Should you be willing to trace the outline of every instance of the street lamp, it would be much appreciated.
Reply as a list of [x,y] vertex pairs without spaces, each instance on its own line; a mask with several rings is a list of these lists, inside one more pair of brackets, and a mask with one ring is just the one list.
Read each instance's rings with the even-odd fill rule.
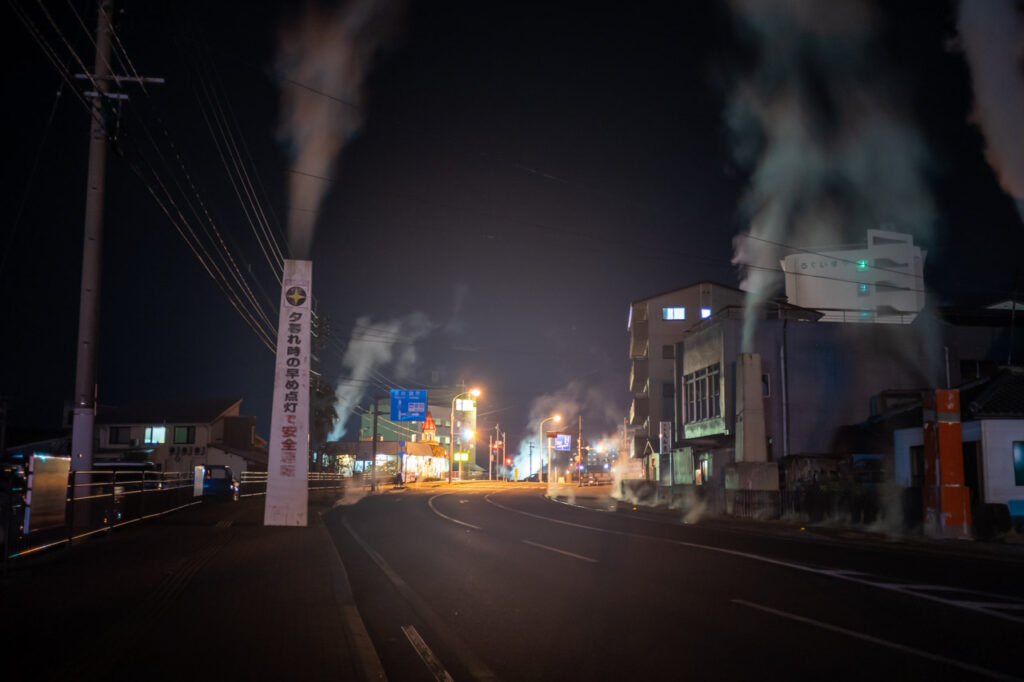
[[[544,451],[543,425],[549,421],[560,422],[561,418],[560,414],[555,414],[550,417],[541,421],[539,426],[538,441],[539,448],[537,449],[540,457]],[[548,452],[548,470],[549,484],[550,482],[551,469],[550,466],[550,449]],[[538,472],[538,476],[541,480],[543,471],[543,465],[540,465]]]
[[465,396],[478,397],[481,393],[480,388],[475,388],[469,391],[455,395],[452,400],[451,409],[450,434],[449,463],[449,484],[452,484],[452,474],[454,459],[454,442],[456,430],[455,423],[455,406],[458,399]]

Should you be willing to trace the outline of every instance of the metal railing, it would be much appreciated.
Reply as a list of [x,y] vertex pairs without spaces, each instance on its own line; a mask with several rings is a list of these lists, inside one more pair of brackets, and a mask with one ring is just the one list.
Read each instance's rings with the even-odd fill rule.
[[[239,484],[239,497],[248,497],[266,494],[268,472],[253,471],[255,472],[241,472]],[[337,473],[311,472],[308,475],[308,486],[310,490],[340,489],[344,486],[345,476]]]
[[68,476],[63,519],[40,525],[26,527],[26,511],[32,511],[20,500],[11,500],[5,511],[4,558],[13,558],[65,543],[173,511],[201,502],[201,498],[194,497],[192,474],[149,471],[105,471],[71,471]]
[[[34,523],[26,529],[26,507],[21,488],[11,490],[5,498],[0,500],[0,541],[4,560],[15,558],[148,519],[201,503],[204,497],[195,493],[193,472],[163,472],[135,470],[71,471],[68,476],[63,518],[39,527]],[[266,494],[267,472],[242,472],[239,484],[239,497]],[[340,490],[344,485],[345,478],[342,474],[311,472],[308,479],[309,490]]]

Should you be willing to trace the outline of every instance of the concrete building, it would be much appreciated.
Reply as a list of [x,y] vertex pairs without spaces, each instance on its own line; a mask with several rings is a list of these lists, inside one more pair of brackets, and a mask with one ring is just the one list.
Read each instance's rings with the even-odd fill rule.
[[199,399],[195,400],[163,400],[143,401],[117,406],[99,406],[96,417],[96,459],[117,458],[129,455],[146,458],[163,471],[191,472],[196,465],[212,464],[229,465],[236,476],[247,470],[265,471],[267,464],[266,442],[255,434],[255,418],[240,415],[241,399]]
[[674,361],[676,346],[690,329],[723,307],[741,305],[746,294],[738,289],[710,282],[700,282],[687,287],[655,295],[631,303],[628,318],[630,370],[629,385],[633,396],[628,422],[635,430],[630,446],[632,457],[643,459],[647,479],[657,480],[667,463],[668,451],[661,455],[663,435],[667,429],[671,435],[675,397]]
[[805,250],[787,256],[780,261],[785,277],[785,294],[788,302],[799,307],[815,309],[823,313],[822,322],[861,322],[910,324],[926,304],[923,274],[926,252],[914,244],[912,235],[870,228],[867,232],[867,243]]

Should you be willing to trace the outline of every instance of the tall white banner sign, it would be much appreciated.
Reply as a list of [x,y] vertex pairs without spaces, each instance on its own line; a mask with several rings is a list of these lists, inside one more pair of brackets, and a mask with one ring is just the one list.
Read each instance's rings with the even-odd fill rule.
[[283,526],[306,526],[308,501],[309,405],[310,388],[309,383],[311,324],[311,293],[312,261],[285,260],[279,322],[270,436],[268,443],[268,476],[264,520],[264,525]]

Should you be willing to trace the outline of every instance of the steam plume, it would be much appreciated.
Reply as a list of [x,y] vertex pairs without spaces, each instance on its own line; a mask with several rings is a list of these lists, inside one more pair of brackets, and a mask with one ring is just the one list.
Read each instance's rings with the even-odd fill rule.
[[345,425],[354,408],[363,400],[374,380],[374,374],[378,369],[390,366],[396,379],[400,380],[409,376],[415,367],[417,356],[414,343],[429,333],[435,326],[425,314],[417,312],[398,319],[382,322],[374,322],[366,316],[357,319],[342,362],[343,366],[349,370],[349,378],[340,380],[336,389],[336,409],[339,419],[328,440],[340,440],[346,433]]
[[981,129],[987,141],[986,158],[996,173],[1003,189],[1015,198],[1018,211],[1024,221],[1024,133],[1021,126],[1024,121],[1024,6],[1012,0],[988,0],[959,3],[958,26],[974,89],[974,109],[971,118]]
[[[594,435],[609,424],[615,424],[621,413],[621,407],[616,405],[602,389],[575,379],[566,386],[552,393],[540,396],[531,403],[527,428],[520,443],[514,466],[518,468],[520,477],[547,470],[546,438],[538,440],[540,423],[555,414],[562,415],[561,423],[549,422],[544,425],[545,431],[556,430],[573,434],[573,451],[575,455],[578,418],[582,414],[585,439],[591,443],[608,440]],[[534,449],[532,468],[530,464],[530,444]]]
[[741,30],[750,38],[756,64],[734,90],[726,115],[734,137],[736,159],[752,169],[751,182],[742,206],[750,221],[749,234],[737,240],[733,262],[741,268],[741,287],[748,292],[742,349],[750,351],[758,308],[780,288],[779,249],[818,247],[863,239],[865,230],[890,221],[903,231],[924,235],[934,211],[921,171],[927,159],[924,143],[898,100],[897,89],[880,75],[892,71],[892,65],[879,64],[874,42],[875,18],[870,6],[860,0],[807,1],[803,0],[732,0]]
[[362,85],[375,49],[385,37],[394,14],[396,3],[389,0],[353,0],[334,10],[308,7],[294,24],[281,33],[276,65],[281,87],[281,119],[279,136],[287,146],[293,164],[288,184],[290,206],[288,232],[290,254],[295,258],[308,258],[321,201],[327,189],[332,164],[343,144],[362,125]]

